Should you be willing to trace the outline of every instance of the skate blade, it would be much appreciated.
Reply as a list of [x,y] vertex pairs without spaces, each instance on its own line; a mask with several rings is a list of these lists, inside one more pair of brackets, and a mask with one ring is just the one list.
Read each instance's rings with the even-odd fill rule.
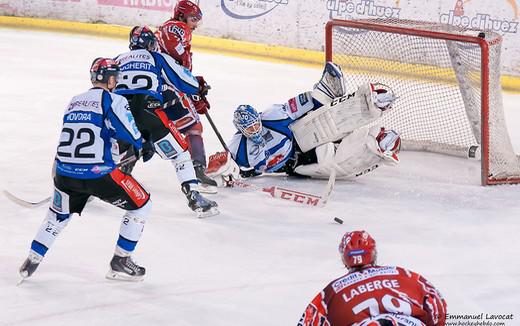
[[105,276],[107,278],[105,279],[122,281],[133,282],[138,282],[143,281],[144,276],[131,276],[127,274],[114,271],[110,269]]
[[23,275],[18,282],[17,281],[16,286],[20,286],[25,280],[27,277],[23,277]]
[[218,192],[218,190],[216,186],[209,185],[205,185],[199,184],[198,189],[197,189],[199,193],[210,194],[217,194]]
[[213,216],[218,215],[220,214],[219,210],[215,207],[212,207],[212,208],[206,211],[202,211],[202,207],[194,211],[196,212],[198,218],[204,218]]

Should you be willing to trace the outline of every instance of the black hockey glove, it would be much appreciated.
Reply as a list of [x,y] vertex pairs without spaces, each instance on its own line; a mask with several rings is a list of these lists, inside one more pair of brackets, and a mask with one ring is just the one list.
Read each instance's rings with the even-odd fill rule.
[[148,161],[152,158],[155,153],[154,145],[152,141],[146,141],[145,143],[144,141],[142,148],[140,152],[140,157],[142,157],[144,163]]

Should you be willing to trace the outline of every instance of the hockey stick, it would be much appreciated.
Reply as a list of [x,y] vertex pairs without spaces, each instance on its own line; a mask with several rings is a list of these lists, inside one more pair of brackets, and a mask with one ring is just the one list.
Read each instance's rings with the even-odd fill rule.
[[21,206],[28,208],[35,208],[43,205],[49,202],[51,198],[52,197],[48,197],[40,201],[36,202],[29,201],[22,199],[18,197],[6,190],[3,190],[3,194],[10,200],[15,203]]
[[336,176],[336,168],[332,167],[331,174],[330,174],[328,182],[323,192],[323,195],[321,196],[320,207],[324,207],[328,202],[330,196],[335,184]]
[[319,196],[290,189],[276,186],[262,187],[241,181],[242,180],[232,180],[228,182],[236,187],[254,190],[264,192],[270,194],[272,198],[277,198],[293,202],[304,205],[315,206],[322,207],[321,202],[322,198]]
[[[51,201],[51,196],[48,197],[42,200],[36,202],[25,200],[16,196],[10,192],[6,190],[3,190],[3,194],[10,200],[14,203],[27,208],[36,208],[41,206]],[[122,161],[116,165],[116,168],[132,163],[137,160],[137,156],[133,155],[133,156],[127,158]]]
[[217,137],[225,150],[225,151],[230,152],[228,147],[224,141],[221,135],[211,117],[209,114],[209,112],[206,112],[205,115],[212,128],[217,136]]

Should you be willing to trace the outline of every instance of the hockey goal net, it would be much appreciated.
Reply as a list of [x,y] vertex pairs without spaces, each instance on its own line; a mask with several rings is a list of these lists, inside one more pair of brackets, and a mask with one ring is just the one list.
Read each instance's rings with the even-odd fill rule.
[[483,185],[520,182],[520,161],[513,149],[507,129],[503,110],[500,79],[500,66],[501,36],[493,32],[470,30],[437,23],[403,20],[331,20],[326,26],[326,59],[340,65],[346,77],[347,88],[352,91],[364,82],[380,82],[392,87],[398,96],[393,109],[376,123],[400,132],[404,150],[420,150],[477,159],[481,159],[481,179]]

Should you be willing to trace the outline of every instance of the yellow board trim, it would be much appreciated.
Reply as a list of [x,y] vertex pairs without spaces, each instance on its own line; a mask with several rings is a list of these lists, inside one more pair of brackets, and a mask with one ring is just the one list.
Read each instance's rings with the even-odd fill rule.
[[[271,46],[257,43],[193,35],[193,45],[194,49],[210,53],[225,54],[243,58],[281,63],[295,64],[300,66],[321,67],[325,59],[324,53],[317,51],[297,49],[279,46]],[[92,35],[122,39],[127,39],[130,29],[128,26],[75,22],[60,20],[22,17],[0,16],[0,27],[49,31],[67,33]],[[507,75],[502,75],[501,80],[503,89],[510,92],[520,93],[520,77]],[[453,77],[443,71],[439,71],[437,75],[445,76],[448,82],[452,81]],[[396,70],[388,71],[387,74],[398,73],[402,73],[402,66],[396,65]],[[356,68],[363,70],[360,66]]]

